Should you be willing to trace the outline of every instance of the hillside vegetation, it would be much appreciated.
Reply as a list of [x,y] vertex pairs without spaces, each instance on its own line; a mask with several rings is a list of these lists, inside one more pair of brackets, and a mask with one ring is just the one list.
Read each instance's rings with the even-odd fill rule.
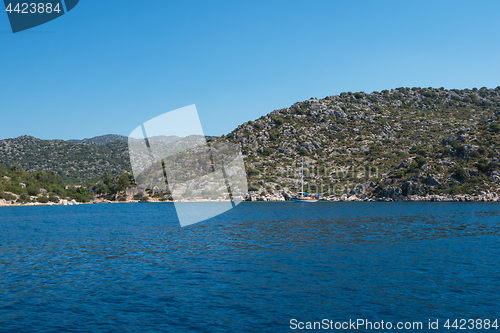
[[[60,140],[42,140],[29,136],[23,136],[14,139],[0,140],[0,162],[9,168],[16,164],[18,169],[22,169],[28,172],[44,171],[49,172],[53,171],[66,183],[75,185],[99,181],[107,173],[114,175],[118,175],[131,170],[128,154],[127,142],[120,140],[103,144],[93,143],[76,143]],[[104,142],[105,140],[95,140]]]
[[74,200],[77,202],[89,202],[94,196],[89,192],[87,188],[82,187],[78,188],[66,186],[61,177],[54,172],[39,171],[30,173],[19,169],[15,166],[9,170],[2,164],[0,167],[0,200],[4,200],[8,202],[25,203],[37,202],[40,203],[60,203],[61,200]]

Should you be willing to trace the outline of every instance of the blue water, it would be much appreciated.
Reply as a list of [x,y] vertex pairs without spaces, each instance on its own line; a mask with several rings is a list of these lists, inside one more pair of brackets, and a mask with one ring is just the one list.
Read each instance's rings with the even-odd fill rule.
[[[500,319],[500,206],[495,203],[243,203],[233,210],[209,221],[180,229],[172,204],[132,204],[1,208],[0,213],[0,332],[289,332],[291,319],[304,322],[324,320],[345,321],[359,318],[397,322],[439,320],[462,318]],[[438,331],[451,332],[441,327]]]

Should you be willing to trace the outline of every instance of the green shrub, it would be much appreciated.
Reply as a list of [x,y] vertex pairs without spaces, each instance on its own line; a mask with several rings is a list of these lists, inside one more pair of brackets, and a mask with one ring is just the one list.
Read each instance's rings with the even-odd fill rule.
[[253,124],[255,129],[260,130],[264,128],[264,126],[259,122],[254,122],[254,124]]
[[422,92],[422,95],[428,98],[434,99],[434,98],[438,97],[438,94],[436,92],[432,91],[424,91],[426,92]]
[[467,194],[467,193],[463,187],[461,186],[454,185],[442,190],[441,193],[446,194],[454,195],[463,194]]
[[427,155],[427,152],[424,148],[416,146],[412,146],[412,147],[409,151],[410,154],[415,154],[420,155],[424,157]]
[[462,167],[458,166],[454,166],[454,167],[450,169],[450,170],[456,178],[463,181],[464,180],[468,178],[468,174]]
[[247,172],[248,176],[257,176],[261,173],[257,170],[254,170],[252,169]]
[[476,164],[476,166],[479,172],[485,173],[489,171],[489,165],[488,160],[484,159],[479,160]]
[[299,155],[304,156],[308,156],[309,154],[309,152],[304,148],[300,148],[299,151]]
[[25,192],[24,190],[21,186],[17,185],[7,184],[5,188],[6,191],[11,192],[15,194],[19,195],[24,192]]
[[49,198],[44,196],[40,197],[38,197],[37,200],[37,202],[46,204],[47,203],[49,202]]
[[418,163],[417,164],[418,169],[419,168],[423,166],[423,165],[427,163],[427,161],[425,157],[421,155],[418,155],[414,160],[414,162]]
[[264,147],[262,154],[266,156],[268,156],[274,153],[275,150],[272,148],[266,147],[265,149]]
[[399,171],[395,173],[394,177],[397,178],[401,178],[405,176],[405,171],[403,170],[399,170]]
[[271,141],[275,141],[279,134],[279,131],[275,129],[269,131],[269,136]]
[[35,196],[40,193],[39,187],[38,189],[37,187],[33,185],[29,185],[26,189],[29,195],[31,196]]
[[25,193],[21,193],[18,199],[17,198],[17,202],[22,203],[31,202],[31,200],[30,196]]
[[492,132],[499,133],[500,131],[500,124],[496,123],[493,123],[492,125],[491,123],[489,127]]
[[5,193],[4,191],[0,191],[0,199],[4,199],[8,201],[15,200],[16,198],[16,197],[9,193]]
[[483,158],[484,159],[479,160],[475,165],[480,173],[485,173],[496,170],[500,168],[500,164],[497,162],[488,162],[489,161]]
[[454,142],[451,144],[454,149],[456,150],[458,156],[459,155],[464,155],[465,153],[465,146],[461,145],[456,142]]
[[409,170],[413,170],[418,168],[418,163],[414,160],[408,167]]
[[337,133],[335,136],[336,139],[340,141],[344,140],[346,137],[347,136],[342,133]]

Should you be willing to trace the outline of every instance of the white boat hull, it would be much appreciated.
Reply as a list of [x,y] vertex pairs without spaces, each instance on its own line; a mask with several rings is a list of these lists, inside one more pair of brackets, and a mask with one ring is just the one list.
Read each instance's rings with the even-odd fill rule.
[[293,198],[291,199],[295,202],[316,202],[320,200],[314,199],[305,199],[297,198]]

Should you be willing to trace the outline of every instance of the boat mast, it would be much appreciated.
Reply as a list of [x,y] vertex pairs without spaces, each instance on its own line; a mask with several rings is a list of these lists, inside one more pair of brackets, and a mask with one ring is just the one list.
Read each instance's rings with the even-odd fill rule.
[[302,196],[304,196],[303,183],[303,158],[302,156],[302,160],[301,175],[301,186]]

